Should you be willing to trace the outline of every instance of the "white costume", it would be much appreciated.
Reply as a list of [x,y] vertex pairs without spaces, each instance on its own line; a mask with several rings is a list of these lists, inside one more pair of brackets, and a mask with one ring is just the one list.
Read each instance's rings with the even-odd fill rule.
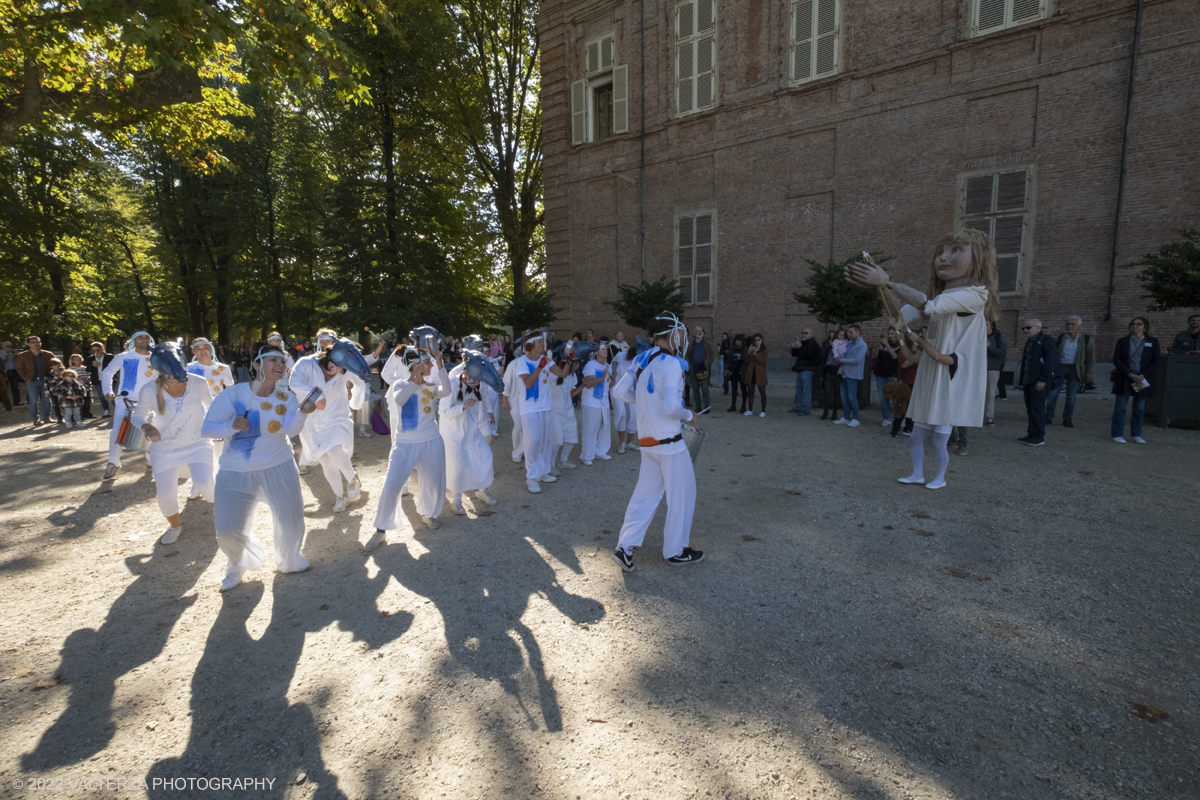
[[518,365],[521,358],[518,357],[508,364],[503,376],[504,386],[504,395],[508,398],[511,417],[513,421],[512,438],[512,460],[518,464],[523,456],[522,426],[520,419],[520,413],[521,401],[525,394],[525,387],[519,377]]
[[591,387],[585,386],[581,395],[582,421],[581,459],[585,464],[596,458],[606,458],[611,444],[609,397],[609,365],[593,360],[584,365],[583,372],[584,378],[601,378],[600,382]]
[[[636,405],[632,403],[621,402],[613,396],[613,421],[618,432],[636,433],[637,429],[636,414]],[[627,352],[621,351],[612,362],[612,366],[615,382],[619,382],[633,367],[633,362],[626,359]]]
[[525,459],[527,483],[532,485],[549,476],[553,466],[553,439],[550,380],[553,376],[548,367],[551,362],[545,355],[536,362],[524,355],[514,361],[518,376],[533,375],[543,360],[546,364],[531,386],[526,387],[523,380],[519,377],[517,391],[524,390],[519,411],[522,430],[522,447]]
[[[492,416],[481,415],[481,428],[486,421],[487,428],[485,435],[495,437],[498,433],[498,427],[500,416],[500,395],[488,386],[488,391],[485,395],[485,405],[487,413]],[[497,365],[499,361],[493,360],[493,364]]]
[[[493,454],[484,437],[486,425],[481,424],[480,416],[487,420],[485,393],[496,394],[485,384],[478,384],[478,396],[462,382],[465,365],[459,364],[449,374],[449,393],[440,399],[441,432],[445,445],[446,469],[446,487],[458,500],[463,492],[489,488],[494,480]],[[463,404],[472,399],[478,401],[469,408]]]
[[[696,488],[693,466],[686,444],[681,440],[681,422],[692,418],[692,413],[683,406],[684,373],[687,369],[686,362],[655,347],[636,358],[633,366],[613,390],[613,397],[620,402],[636,403],[638,429],[641,434],[641,460],[638,480],[626,512],[617,547],[630,551],[640,546],[661,499],[666,495],[667,513],[664,529],[663,557],[670,558],[680,555],[688,544],[694,511]],[[641,376],[637,377],[638,367],[644,367]],[[676,439],[664,444],[651,442]]]
[[445,447],[434,414],[437,399],[450,394],[449,379],[443,366],[438,370],[436,386],[426,383],[418,384],[406,379],[393,381],[387,395],[393,438],[384,484],[380,492],[375,527],[379,530],[391,530],[403,527],[400,499],[402,490],[415,467],[418,472],[418,489],[414,497],[417,513],[432,520],[440,514],[444,505],[446,489],[446,462]]
[[139,427],[149,422],[160,432],[161,440],[150,443],[149,451],[152,457],[158,504],[163,516],[170,517],[179,513],[178,480],[190,471],[193,495],[201,495],[210,502],[214,502],[214,452],[212,442],[201,435],[201,428],[211,401],[210,388],[203,377],[189,375],[184,395],[176,399],[164,390],[162,394],[164,410],[158,411],[158,388],[154,382],[143,386],[130,422]]
[[955,365],[940,364],[931,358],[922,358],[919,362],[908,413],[913,422],[928,425],[936,430],[943,426],[948,434],[950,426],[980,427],[987,388],[987,335],[984,311],[987,299],[987,289],[982,286],[965,286],[946,290],[926,302],[923,312],[930,320],[924,339],[940,352],[955,359]]
[[221,390],[234,386],[235,382],[232,369],[228,366],[219,362],[214,359],[212,365],[206,366],[196,359],[187,365],[186,370],[189,374],[198,376],[206,381],[206,385],[211,397],[215,397]]
[[[251,530],[255,505],[263,501],[270,507],[273,519],[275,566],[281,573],[307,570],[309,563],[301,551],[304,535],[303,499],[299,477],[289,437],[298,434],[306,423],[294,396],[277,387],[270,395],[263,397],[254,394],[249,383],[242,383],[224,391],[212,400],[200,434],[206,439],[224,439],[227,445],[221,455],[215,486],[217,501],[214,508],[214,520],[218,545],[228,559],[231,572],[257,569],[265,562],[265,549]],[[245,417],[251,426],[247,431],[234,431],[233,422],[236,417]]]
[[352,411],[362,408],[367,391],[366,384],[356,375],[343,370],[326,381],[324,372],[318,362],[319,354],[300,359],[292,373],[289,387],[298,403],[303,401],[315,387],[322,390],[326,408],[313,411],[300,433],[301,450],[300,461],[301,466],[320,465],[336,498],[345,495],[342,480],[351,485],[356,477],[351,462],[354,450],[354,429]]
[[552,393],[552,408],[557,429],[555,440],[563,449],[559,460],[565,462],[569,456],[571,446],[579,442],[578,426],[573,407],[571,393],[579,384],[578,376],[573,372],[559,382],[559,378],[555,376],[550,379]]
[[125,399],[135,404],[143,387],[148,384],[153,384],[158,373],[150,366],[150,354],[142,355],[133,350],[132,343],[137,336],[149,335],[139,331],[129,338],[130,345],[127,351],[114,357],[108,366],[102,371],[101,382],[102,391],[107,391],[115,377],[120,373],[120,380],[115,390],[116,398],[113,404],[113,425],[110,435],[109,463],[121,466],[121,449],[116,440],[122,423],[129,413]]

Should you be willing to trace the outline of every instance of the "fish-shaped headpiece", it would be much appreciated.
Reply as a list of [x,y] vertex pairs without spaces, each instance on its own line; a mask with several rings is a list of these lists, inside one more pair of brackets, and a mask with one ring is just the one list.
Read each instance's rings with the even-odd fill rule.
[[431,326],[423,325],[410,330],[409,337],[414,347],[430,350],[446,350],[446,338]]
[[484,347],[485,343],[482,336],[475,334],[471,334],[463,338],[463,346],[464,350],[477,351],[482,351]]
[[370,371],[364,357],[355,344],[348,339],[343,339],[336,340],[329,352],[330,360],[339,367],[357,376],[367,384],[370,380]]
[[499,393],[503,393],[504,389],[503,380],[490,359],[479,352],[469,352],[465,355],[465,373],[473,379],[486,384]]
[[181,348],[176,342],[163,342],[151,348],[150,355],[151,367],[161,374],[166,375],[180,382],[186,382],[188,377]]

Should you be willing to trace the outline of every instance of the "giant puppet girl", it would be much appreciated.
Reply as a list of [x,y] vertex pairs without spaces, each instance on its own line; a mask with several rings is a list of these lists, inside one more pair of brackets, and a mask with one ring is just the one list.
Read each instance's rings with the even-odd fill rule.
[[[911,440],[912,473],[898,482],[908,484],[925,484],[928,489],[943,488],[949,459],[946,447],[953,426],[982,427],[987,380],[987,320],[997,321],[999,304],[996,251],[989,235],[968,228],[944,237],[933,250],[928,295],[905,285],[891,282],[887,273],[868,258],[845,268],[846,279],[861,287],[878,287],[909,307],[902,310],[905,320],[914,321],[919,315],[928,318],[928,328],[924,337],[909,331],[904,342],[905,356],[911,360],[921,353],[908,414],[915,424]],[[923,471],[924,440],[932,434],[939,466],[933,480],[926,483]]]

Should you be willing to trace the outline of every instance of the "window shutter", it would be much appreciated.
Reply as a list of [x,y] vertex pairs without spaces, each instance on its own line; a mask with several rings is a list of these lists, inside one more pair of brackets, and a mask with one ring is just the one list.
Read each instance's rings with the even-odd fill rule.
[[610,35],[601,40],[600,45],[600,70],[605,71],[612,68],[614,59],[614,37]]
[[976,0],[977,6],[977,17],[976,28],[978,33],[983,33],[1003,28],[1005,24],[1005,12],[1006,0]]
[[1009,293],[1018,291],[1029,221],[1029,192],[1030,174],[1027,169],[971,177],[966,180],[962,226],[987,233],[992,239],[997,253],[998,287],[1000,292]]
[[714,26],[714,0],[696,0],[696,23],[695,32],[702,33],[711,30]]
[[571,132],[573,145],[580,145],[586,141],[587,123],[587,80],[580,80],[572,83],[571,90],[571,107],[572,117]]
[[613,68],[613,134],[628,132],[629,117],[628,84],[628,65],[620,65]]
[[689,2],[679,6],[677,10],[677,39],[685,39],[690,37],[695,33],[694,16],[695,9],[693,3]]
[[1012,23],[1016,24],[1034,20],[1042,17],[1044,0],[1013,0],[1012,13]]
[[708,108],[713,105],[714,97],[714,59],[715,41],[711,35],[700,39],[695,43],[696,51],[696,66],[695,71],[696,79],[696,95],[695,108],[700,109]]
[[998,175],[998,185],[995,211],[1000,212],[1018,210],[1024,210],[1026,201],[1027,170],[1002,173]]
[[692,278],[694,274],[694,217],[681,217],[678,222],[677,277],[680,283],[686,287],[685,294],[690,298],[691,292]]
[[966,193],[964,209],[964,215],[971,216],[989,213],[992,209],[994,175],[989,174],[968,179],[966,183]]
[[712,247],[712,215],[698,215],[695,219],[695,281],[693,293],[693,303],[711,303]]
[[590,42],[586,48],[586,71],[589,75],[600,71],[600,42]]
[[695,43],[691,41],[679,44],[677,52],[677,60],[678,90],[677,107],[680,114],[691,112],[694,108],[693,98],[694,94],[694,59]]
[[815,74],[819,76],[831,74],[836,70],[837,24],[837,0],[817,0],[816,31],[817,38]]
[[793,18],[793,35],[794,41],[792,55],[792,81],[798,81],[807,80],[812,77],[811,63],[812,59],[813,33],[813,0],[804,0],[794,5]]

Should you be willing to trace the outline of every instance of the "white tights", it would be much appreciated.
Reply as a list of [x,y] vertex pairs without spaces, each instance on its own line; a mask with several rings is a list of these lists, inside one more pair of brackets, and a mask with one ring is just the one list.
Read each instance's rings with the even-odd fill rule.
[[346,493],[343,487],[343,477],[347,485],[353,482],[355,475],[350,459],[343,445],[338,445],[333,447],[320,456],[318,460],[326,479],[334,493],[335,497],[340,497]]
[[949,461],[947,446],[951,431],[951,426],[932,426],[922,423],[915,423],[910,441],[910,451],[913,467],[912,478],[923,478],[924,442],[929,435],[933,433],[933,443],[938,462],[938,472],[930,484],[943,484]]
[[573,448],[574,443],[564,443],[561,448],[560,456],[558,460],[561,463],[567,463],[569,460],[569,455]]

